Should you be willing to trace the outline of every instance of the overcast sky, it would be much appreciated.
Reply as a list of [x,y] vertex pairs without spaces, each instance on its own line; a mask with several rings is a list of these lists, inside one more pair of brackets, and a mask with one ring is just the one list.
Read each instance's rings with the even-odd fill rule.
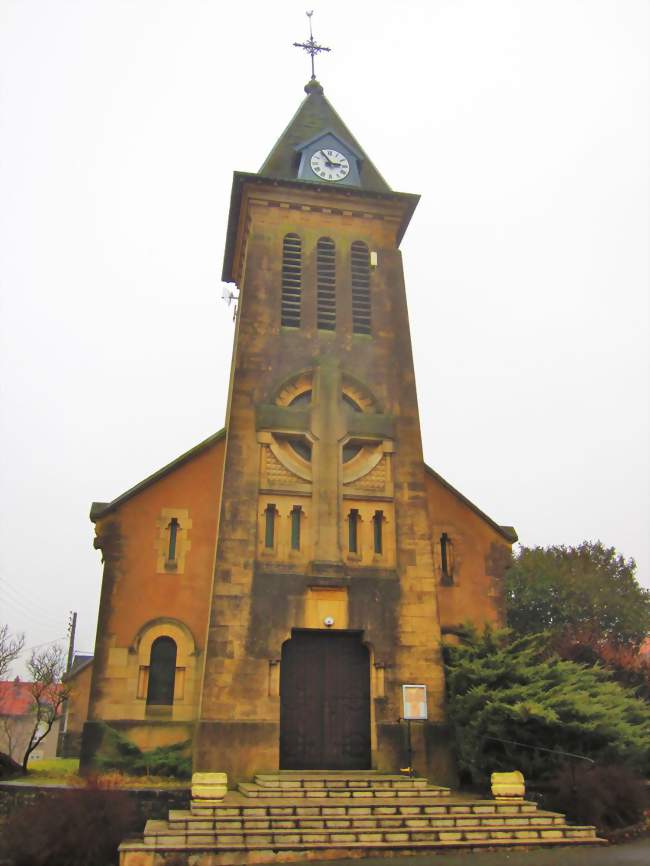
[[[425,457],[433,467],[498,522],[515,526],[524,545],[572,544],[599,539],[638,561],[640,582],[650,586],[648,538],[648,3],[644,0],[375,0],[323,5],[314,0],[314,36],[333,51],[317,60],[317,74],[333,104],[393,189],[423,195],[403,245]],[[0,0],[0,155],[1,423],[0,620],[27,634],[28,647],[64,636],[69,610],[79,611],[78,649],[93,648],[102,571],[88,516],[91,500],[108,501],[223,426],[233,332],[232,313],[222,301],[220,277],[232,170],[256,171],[303,98],[309,59],[291,44],[308,36],[305,2],[186,0]]]

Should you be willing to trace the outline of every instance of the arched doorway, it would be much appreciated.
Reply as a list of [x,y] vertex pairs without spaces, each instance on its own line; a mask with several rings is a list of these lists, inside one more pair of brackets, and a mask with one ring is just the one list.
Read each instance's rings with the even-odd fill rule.
[[370,670],[368,649],[361,643],[360,635],[346,632],[330,632],[294,630],[292,638],[282,646],[280,686],[281,703],[280,769],[322,769],[345,770],[370,768]]

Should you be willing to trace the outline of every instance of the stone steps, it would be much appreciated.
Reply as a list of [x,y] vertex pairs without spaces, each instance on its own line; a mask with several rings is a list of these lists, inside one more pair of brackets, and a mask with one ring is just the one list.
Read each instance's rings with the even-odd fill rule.
[[[538,811],[534,813],[515,816],[505,816],[495,812],[469,815],[450,815],[446,817],[410,814],[390,816],[287,816],[199,818],[186,811],[171,811],[168,822],[163,822],[172,832],[209,831],[218,833],[287,830],[299,831],[351,829],[355,830],[420,829],[479,828],[484,826],[518,828],[545,826],[566,826],[565,817],[558,813]],[[159,822],[151,825],[150,829],[161,826]]]
[[379,799],[390,799],[412,797],[441,797],[449,795],[449,789],[435,786],[423,788],[400,789],[394,788],[376,789],[368,788],[339,790],[341,789],[313,788],[289,789],[267,787],[263,788],[252,783],[240,783],[238,787],[239,792],[250,798],[263,797],[277,797],[294,799],[299,798],[303,799],[307,798],[318,799],[330,798]]
[[350,789],[355,790],[372,788],[377,789],[395,788],[399,789],[428,788],[428,782],[426,778],[418,777],[411,777],[398,774],[383,774],[363,772],[337,774],[314,771],[292,772],[260,774],[255,775],[254,782],[258,787],[276,789],[334,789],[338,791]]
[[396,774],[385,774],[360,771],[353,773],[340,773],[316,771],[265,773],[257,774],[253,783],[241,783],[237,790],[243,795],[250,798],[262,798],[320,799],[335,798],[374,799],[379,798],[384,800],[405,797],[441,797],[449,795],[450,789],[440,786],[430,785],[427,779]]
[[537,804],[523,800],[506,802],[491,800],[484,800],[472,802],[460,802],[442,799],[433,803],[410,799],[394,803],[370,802],[359,803],[355,801],[326,799],[318,801],[288,803],[282,799],[261,800],[250,805],[243,801],[235,802],[230,798],[226,801],[191,801],[191,814],[196,817],[209,818],[245,817],[250,818],[281,817],[339,817],[343,816],[360,817],[364,816],[427,815],[431,816],[496,814],[501,815],[517,815],[537,812]]
[[261,830],[248,830],[240,833],[232,832],[228,833],[197,829],[173,832],[166,821],[149,821],[146,826],[143,840],[146,847],[175,849],[182,847],[197,850],[234,850],[277,849],[346,848],[350,846],[400,845],[409,846],[425,843],[433,845],[443,842],[488,844],[493,841],[516,841],[534,844],[549,840],[596,840],[594,827],[572,827],[565,825],[546,824],[541,826],[515,827],[484,825],[479,827],[378,829],[366,830],[360,828],[294,831],[280,830],[273,832]]
[[124,841],[120,847],[120,866],[154,866],[175,854],[194,866],[239,866],[300,859],[355,857],[400,852],[463,848],[599,844],[594,827],[568,826],[562,814],[538,810],[536,804],[522,800],[467,800],[450,797],[450,789],[428,784],[428,780],[391,774],[308,772],[294,773],[259,773],[254,782],[240,785],[239,792],[229,792],[223,800],[192,799],[190,810],[171,810],[167,821],[147,821],[142,839]]

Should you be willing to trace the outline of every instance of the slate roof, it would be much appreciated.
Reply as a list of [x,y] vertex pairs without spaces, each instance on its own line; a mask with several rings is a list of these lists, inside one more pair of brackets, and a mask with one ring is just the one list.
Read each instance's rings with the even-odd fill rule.
[[71,669],[64,674],[61,680],[66,683],[76,678],[78,675],[92,664],[94,657],[92,654],[75,654],[75,655]]
[[360,180],[362,190],[377,192],[391,192],[391,189],[326,97],[320,83],[314,80],[309,82],[304,88],[307,95],[259,170],[259,174],[265,177],[287,180],[295,180],[298,160],[297,146],[301,145],[325,131],[330,131],[355,150],[361,158]]
[[80,669],[85,667],[93,658],[93,654],[89,653],[79,653],[75,652],[74,655],[72,665],[68,673],[73,673]]

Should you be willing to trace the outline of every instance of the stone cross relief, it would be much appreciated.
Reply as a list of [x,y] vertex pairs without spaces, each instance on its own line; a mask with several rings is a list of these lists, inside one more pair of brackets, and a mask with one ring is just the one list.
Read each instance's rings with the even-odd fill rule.
[[[273,404],[260,404],[257,408],[257,430],[275,433],[307,433],[312,443],[312,507],[315,513],[317,531],[314,540],[315,562],[325,565],[341,561],[340,538],[342,492],[342,444],[351,437],[367,443],[380,443],[393,438],[394,419],[391,415],[375,412],[353,412],[343,403],[343,377],[340,364],[334,357],[318,358],[314,364],[311,405],[307,408],[286,407]],[[334,550],[338,559],[332,559]]]

